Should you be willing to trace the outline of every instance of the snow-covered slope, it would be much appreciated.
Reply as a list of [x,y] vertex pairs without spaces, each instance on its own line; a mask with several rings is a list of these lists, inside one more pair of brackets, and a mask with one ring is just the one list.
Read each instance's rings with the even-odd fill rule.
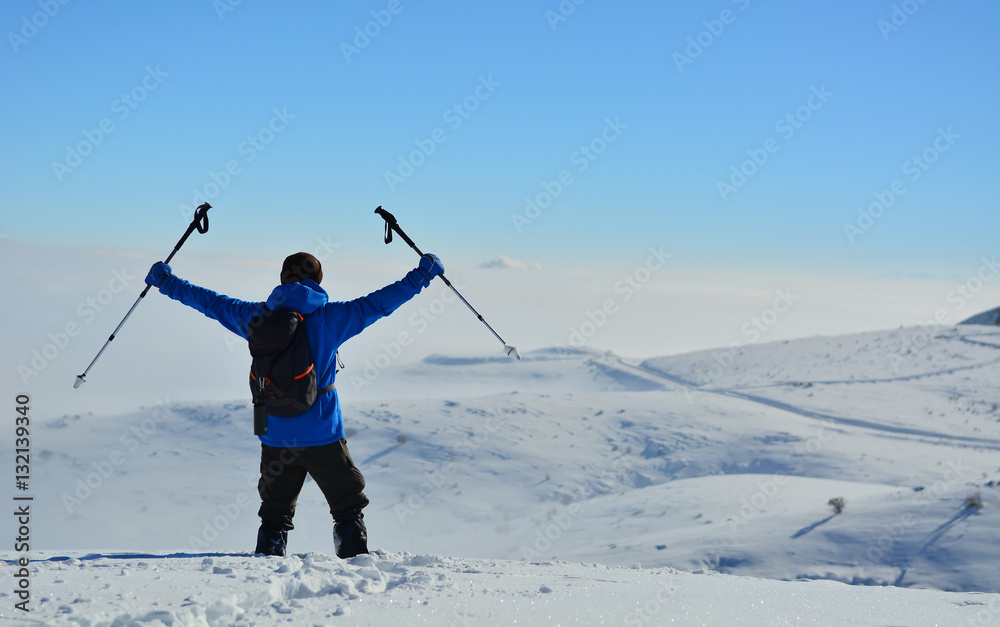
[[[322,561],[330,569],[411,569],[413,556],[434,554],[451,581],[466,569],[486,571],[478,560],[489,560],[502,579],[529,564],[494,560],[567,561],[643,567],[640,587],[655,592],[655,576],[645,569],[711,570],[770,579],[818,579],[966,592],[1000,592],[1000,388],[1000,328],[961,326],[907,329],[749,346],[737,354],[726,349],[636,361],[597,351],[552,349],[525,353],[524,360],[431,357],[416,365],[391,370],[356,391],[349,387],[350,366],[339,379],[352,455],[367,476],[372,504],[366,511],[372,545],[386,551],[369,564],[332,561],[331,523],[319,490],[307,483],[299,502],[287,574],[245,556],[256,534],[258,442],[252,435],[251,411],[245,402],[197,405],[162,404],[121,416],[68,416],[35,420],[33,549],[78,556],[73,568],[106,583],[111,566],[129,558],[183,581],[182,572],[201,571],[203,557],[240,578],[272,579],[280,590],[268,606],[294,607],[295,588],[281,577]],[[619,578],[552,563],[542,571],[568,573],[590,587]],[[511,585],[507,599],[551,603],[555,596]],[[349,604],[357,623],[379,623],[378,614],[356,613],[371,599],[363,593]],[[374,399],[373,385],[421,392],[408,398]],[[618,625],[637,599],[611,596],[596,595],[617,608]],[[178,560],[114,556],[115,551],[179,553]],[[441,601],[456,590],[429,584],[415,592]],[[733,582],[733,594],[778,584],[713,578]],[[939,595],[942,617],[969,599]],[[852,613],[816,624],[871,624]],[[361,574],[355,583],[379,592],[413,585],[365,583]],[[689,608],[676,616],[711,622],[711,616]],[[230,613],[243,597],[216,598]],[[38,583],[57,563],[41,561]],[[827,501],[843,498],[845,509],[837,515]],[[99,559],[80,559],[80,551],[99,551]],[[418,571],[432,583],[437,567]],[[790,598],[787,590],[767,587],[768,593]],[[13,464],[9,451],[0,451],[0,463]]]
[[[848,586],[832,582],[783,582],[706,573],[694,574],[665,569],[639,569],[568,563],[461,559],[379,552],[342,561],[325,553],[304,553],[282,558],[220,553],[89,554],[77,552],[42,555],[34,567],[33,586],[48,592],[33,604],[30,620],[0,609],[3,624],[43,624],[55,626],[270,625],[409,625],[460,626],[514,624],[541,625],[878,625],[988,625],[1000,618],[1000,595]],[[8,593],[0,593],[0,603],[9,601]]]
[[670,383],[659,377],[622,363],[616,355],[591,349],[565,348],[540,349],[525,353],[516,365],[506,356],[472,357],[429,356],[417,363],[379,372],[375,378],[364,362],[353,368],[349,365],[338,380],[338,388],[342,389],[342,400],[360,400],[395,398],[451,398],[479,396],[517,391],[523,393],[582,393],[616,391],[644,391],[669,389]]
[[964,325],[987,325],[1000,326],[1000,307],[992,309],[971,317],[961,322]]

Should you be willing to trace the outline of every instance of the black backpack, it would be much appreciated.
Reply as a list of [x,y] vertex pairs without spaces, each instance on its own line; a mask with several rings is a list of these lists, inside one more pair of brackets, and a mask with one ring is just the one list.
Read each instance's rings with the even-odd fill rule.
[[281,309],[267,312],[252,319],[248,327],[249,348],[252,358],[249,381],[254,405],[266,407],[267,414],[280,417],[295,417],[307,411],[314,403],[318,395],[334,389],[333,384],[318,390],[317,385],[318,378],[310,347],[305,317],[292,310]]

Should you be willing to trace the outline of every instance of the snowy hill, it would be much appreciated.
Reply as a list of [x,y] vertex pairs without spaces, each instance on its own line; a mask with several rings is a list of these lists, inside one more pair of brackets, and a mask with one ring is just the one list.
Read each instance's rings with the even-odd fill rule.
[[1000,307],[998,307],[981,313],[971,317],[961,322],[964,325],[987,325],[1000,326]]
[[[355,389],[350,364],[339,380],[352,455],[367,477],[372,505],[365,511],[373,546],[386,552],[344,563],[332,557],[330,516],[317,488],[305,486],[288,547],[296,555],[277,561],[248,557],[258,525],[256,487],[259,450],[247,402],[181,405],[168,402],[120,416],[75,415],[35,422],[33,549],[41,550],[34,585],[73,612],[45,611],[47,620],[107,621],[126,614],[138,625],[146,614],[114,604],[97,590],[105,584],[140,586],[136,575],[176,582],[175,602],[163,598],[161,622],[270,623],[286,611],[297,621],[325,622],[320,612],[350,612],[350,625],[440,620],[436,604],[448,604],[443,624],[489,624],[540,609],[535,625],[559,620],[619,624],[649,601],[685,624],[726,622],[727,611],[753,625],[795,620],[796,599],[816,598],[804,624],[934,623],[993,624],[1000,618],[1000,404],[1000,328],[961,326],[905,329],[774,343],[636,361],[597,351],[554,349],[526,352],[523,360],[434,356],[412,366],[396,368]],[[799,578],[988,594],[965,595],[796,583]],[[852,605],[877,600],[887,607],[924,607],[921,614],[871,614]],[[779,613],[746,614],[755,590]],[[581,584],[606,606],[603,614],[581,601]],[[745,578],[706,577],[668,570],[728,572]],[[674,582],[668,603],[657,596],[665,576]],[[186,602],[185,580],[202,595]],[[845,509],[837,515],[827,501],[843,498]],[[845,613],[825,615],[818,608],[843,606]],[[457,597],[468,603],[469,613],[454,612]],[[405,398],[373,398],[382,389]],[[11,452],[3,450],[0,463],[13,464]],[[732,595],[733,604],[718,604],[719,595]],[[128,587],[141,600],[153,593]],[[575,566],[551,560],[607,565]],[[315,597],[329,597],[320,611]]]

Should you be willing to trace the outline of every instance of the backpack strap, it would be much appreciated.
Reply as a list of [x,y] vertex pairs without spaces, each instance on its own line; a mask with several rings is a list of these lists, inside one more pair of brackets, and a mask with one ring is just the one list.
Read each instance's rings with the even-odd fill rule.
[[[335,383],[331,383],[331,384],[325,387],[321,388],[317,390],[317,396],[333,391],[336,388]],[[296,312],[300,317],[303,321],[311,316],[312,314],[301,315]],[[335,355],[336,360],[339,362],[339,350]],[[323,373],[323,378],[325,378],[329,370]]]
[[[334,390],[336,387],[334,382],[327,386],[317,390],[317,396],[325,394]],[[341,363],[339,356],[339,350],[335,354],[335,363]],[[329,369],[322,374],[324,379],[328,375]],[[311,317],[312,314],[309,314],[304,317],[306,318]],[[322,379],[318,379],[318,381],[322,380]]]

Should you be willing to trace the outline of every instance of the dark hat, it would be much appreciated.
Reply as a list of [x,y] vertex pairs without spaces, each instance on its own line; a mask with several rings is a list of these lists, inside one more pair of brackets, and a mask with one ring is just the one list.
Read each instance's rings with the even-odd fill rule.
[[299,252],[289,256],[284,260],[280,276],[282,284],[294,283],[309,279],[319,284],[322,280],[322,270],[320,262],[316,257],[311,254],[304,252]]

